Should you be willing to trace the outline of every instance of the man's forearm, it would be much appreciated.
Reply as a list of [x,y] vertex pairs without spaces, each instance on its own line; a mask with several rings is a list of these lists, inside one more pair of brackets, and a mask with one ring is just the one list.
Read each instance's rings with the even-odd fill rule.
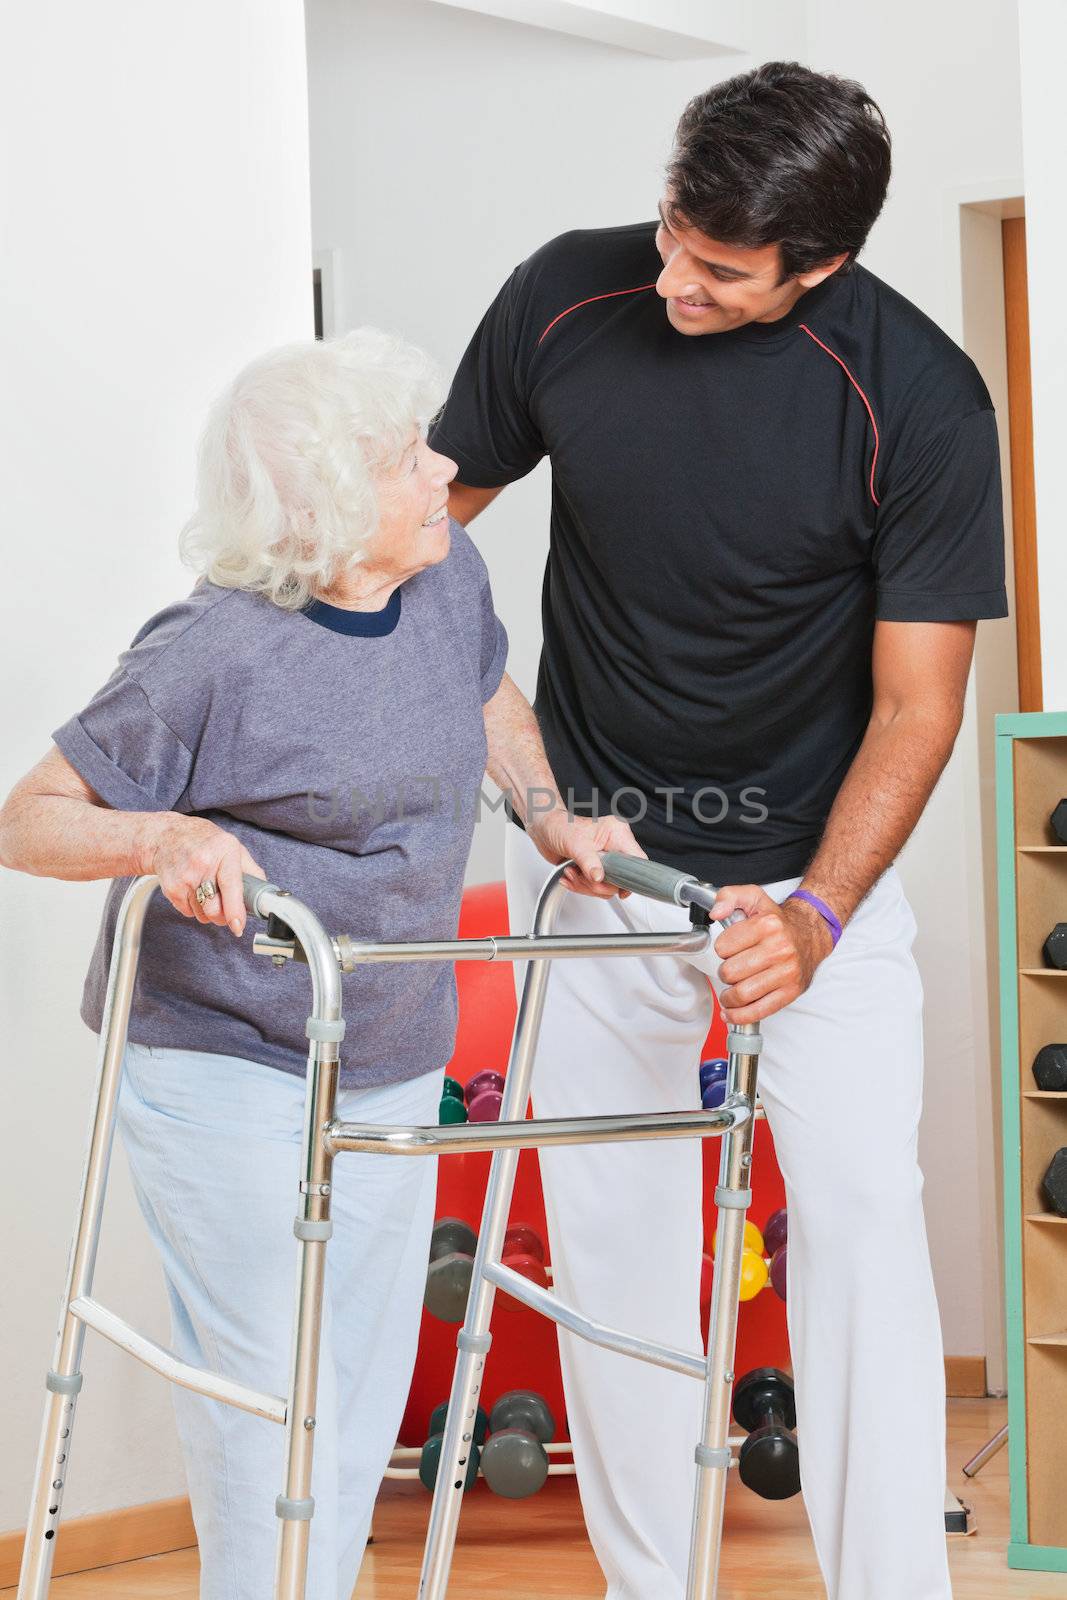
[[960,723],[956,716],[904,708],[883,722],[873,718],[831,810],[820,845],[803,878],[803,886],[827,902],[842,922],[847,922],[865,896],[897,856],[916,825],[951,754]]
[[531,811],[538,816],[564,806],[548,761],[540,731],[532,707],[506,672],[497,691],[484,708],[488,753],[486,770],[498,787],[507,794],[513,809],[525,824]]

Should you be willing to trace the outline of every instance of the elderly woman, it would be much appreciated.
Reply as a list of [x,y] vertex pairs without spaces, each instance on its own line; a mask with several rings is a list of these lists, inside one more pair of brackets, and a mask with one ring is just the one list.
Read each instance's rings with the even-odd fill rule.
[[[184,555],[202,574],[191,593],[149,619],[91,702],[54,733],[54,747],[18,785],[0,813],[0,859],[11,868],[66,879],[114,878],[85,987],[82,1018],[99,1032],[115,917],[130,874],[156,873],[163,889],[147,913],[119,1118],[138,1199],[162,1257],[178,1354],[265,1390],[285,1392],[291,1324],[293,1187],[302,1119],[307,974],[253,960],[245,942],[241,873],[267,876],[309,901],[327,925],[373,940],[453,938],[484,770],[505,790],[548,863],[575,857],[567,882],[577,891],[607,896],[596,852],[610,847],[641,853],[623,821],[572,819],[556,791],[531,709],[504,671],[506,644],[481,556],[447,511],[454,463],[427,447],[423,427],[441,398],[433,367],[419,350],[367,329],[331,343],[288,346],[248,366],[215,406],[201,448],[198,508],[183,534]],[[308,1596],[349,1600],[365,1545],[374,1498],[397,1433],[414,1362],[434,1200],[434,1163],[347,1156],[337,1164],[321,1370]],[[282,1436],[270,1423],[178,1389],[175,1401],[201,1555],[201,1600],[260,1600],[271,1591]],[[347,980],[339,1117],[363,1121],[434,1123],[457,1014],[453,967],[437,964],[371,965]]]

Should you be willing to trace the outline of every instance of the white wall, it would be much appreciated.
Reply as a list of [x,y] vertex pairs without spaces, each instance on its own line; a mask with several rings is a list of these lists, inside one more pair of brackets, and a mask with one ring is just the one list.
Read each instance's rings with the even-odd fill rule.
[[[748,57],[661,62],[577,39],[415,0],[308,0],[313,222],[316,248],[339,250],[341,327],[368,321],[396,328],[430,347],[450,370],[489,299],[514,264],[545,239],[569,227],[606,225],[652,216],[675,119],[690,94],[755,63]],[[961,339],[959,231],[945,227],[946,195],[963,187],[1010,181],[1021,169],[1016,15],[1013,0],[990,0],[978,29],[966,0],[905,1],[889,14],[845,0],[808,0],[806,45],[796,34],[766,39],[760,60],[781,54],[863,81],[885,109],[894,136],[895,174],[889,205],[872,236],[864,261]],[[979,814],[972,803],[982,743],[992,738],[985,706],[980,724],[973,696],[959,750],[903,863],[921,926],[918,950],[928,989],[928,1091],[923,1143],[931,1237],[948,1351],[955,1354],[991,1353],[996,1373],[999,1288],[989,1198],[989,1050]],[[539,593],[547,541],[548,471],[544,464],[481,517],[475,528],[512,641],[510,670],[527,693],[533,688],[540,638]],[[483,822],[470,868],[472,882],[501,875],[500,826]],[[1013,685],[1005,682],[1003,709],[1011,709]]]
[[[100,7],[41,0],[8,13],[0,74],[0,117],[7,160],[2,306],[5,610],[0,645],[5,714],[0,779],[2,792],[47,749],[50,731],[90,697],[144,618],[192,582],[175,557],[176,533],[190,506],[194,446],[210,396],[241,363],[270,344],[311,335],[310,230],[303,15],[298,0],[188,0],[180,7],[126,0]],[[101,886],[61,884],[4,873],[0,877],[4,952],[0,967],[0,1028],[5,1046],[5,1113],[0,1134],[0,1213],[5,1218],[0,1295],[0,1367],[7,1377],[0,1473],[0,1530],[23,1526],[81,1161],[95,1044],[76,1012],[102,899]],[[89,1334],[67,1517],[184,1492],[167,1385]],[[99,1285],[102,1295],[159,1338],[167,1334],[158,1270],[121,1172],[106,1227]]]
[[[916,949],[927,991],[927,1069],[922,1148],[927,1214],[947,1348],[952,1354],[988,1354],[992,1383],[1001,1381],[1000,1279],[995,1224],[988,983],[996,974],[981,892],[991,863],[982,851],[982,820],[975,802],[979,774],[987,765],[993,740],[992,711],[1017,709],[1017,687],[1010,673],[1003,675],[1001,699],[984,696],[980,711],[973,692],[956,753],[902,862],[903,876],[920,925]],[[946,220],[956,193],[1022,191],[1017,23],[1015,0],[988,0],[978,29],[968,0],[941,0],[937,6],[905,0],[888,15],[839,0],[810,0],[808,61],[817,67],[861,79],[887,114],[894,140],[894,176],[888,205],[873,234],[864,260],[962,342],[960,231]],[[1003,637],[1013,626],[1008,621],[982,624],[980,649],[996,658],[1011,657]],[[994,393],[998,387],[985,350],[971,349]],[[1007,481],[1006,413],[999,415]]]
[[1063,310],[1064,263],[1067,258],[1067,211],[1064,204],[1063,162],[1065,146],[1062,113],[1062,68],[1067,56],[1067,7],[1057,0],[1019,0],[1027,218],[1028,278],[1034,424],[1034,460],[1042,641],[1044,708],[1050,712],[1067,708],[1067,627],[1063,624],[1067,590],[1067,484],[1062,465],[1064,436],[1067,432],[1067,330]]

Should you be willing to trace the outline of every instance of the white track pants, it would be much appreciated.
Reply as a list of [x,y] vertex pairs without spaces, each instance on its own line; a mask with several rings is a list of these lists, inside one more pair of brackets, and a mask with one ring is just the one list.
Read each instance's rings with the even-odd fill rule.
[[[138,1199],[161,1258],[172,1312],[173,1347],[184,1360],[277,1395],[287,1393],[298,1256],[291,1224],[297,1212],[305,1080],[254,1062],[217,1054],[140,1046],[128,1043],[118,1121]],[[307,1600],[349,1600],[364,1552],[374,1501],[399,1428],[415,1361],[435,1196],[436,1160],[347,1153],[335,1162],[331,1206],[335,1227],[327,1255],[312,1491],[315,1501],[308,1569]],[[284,1483],[284,1430],[276,1424],[176,1387],[173,1393],[201,1559],[200,1600],[267,1600],[272,1593],[278,1524],[273,1504]],[[397,1085],[338,1092],[337,1115],[347,1120],[426,1125],[436,1123],[443,1073],[437,1071]]]
[[[922,1207],[917,1141],[922,1085],[921,983],[911,952],[916,924],[894,869],[871,892],[806,994],[764,1024],[759,1084],[786,1189],[789,1218],[788,1321],[796,1392],[803,1492],[829,1600],[950,1600],[944,1530],[945,1396],[942,1344]],[[700,1349],[701,1162],[697,1140],[564,1148],[540,1154],[556,1289],[592,1318],[690,1350]],[[560,1344],[570,1432],[589,1535],[607,1578],[609,1600],[679,1600],[684,1593],[702,1389],[690,1379],[607,1352],[561,1332]],[[717,985],[717,962],[711,953],[700,957],[606,958],[553,962],[533,1082],[534,1112],[542,1118],[699,1107],[697,1060],[712,1016],[708,977]],[[568,895],[556,923],[558,932],[640,932],[688,926],[687,912],[640,897],[604,900]],[[519,828],[508,826],[506,852],[511,931],[528,931],[538,893],[551,869]],[[777,900],[796,885],[792,882],[767,886]]]

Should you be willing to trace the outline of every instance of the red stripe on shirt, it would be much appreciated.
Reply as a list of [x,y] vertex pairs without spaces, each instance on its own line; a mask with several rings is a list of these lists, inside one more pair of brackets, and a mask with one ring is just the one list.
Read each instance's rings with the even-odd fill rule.
[[572,312],[586,305],[611,298],[643,292],[655,288],[655,283],[650,283],[636,288],[610,292],[593,296],[576,303],[558,314],[546,327],[537,341],[538,346],[544,340],[557,323]]
[[875,492],[875,471],[878,457],[880,442],[878,429],[873,410],[868,397],[844,361],[814,334],[806,324],[800,323],[800,327],[813,341],[839,364],[863,402],[869,417],[874,436],[874,448],[871,465],[869,486],[872,499],[876,507],[881,504]]

